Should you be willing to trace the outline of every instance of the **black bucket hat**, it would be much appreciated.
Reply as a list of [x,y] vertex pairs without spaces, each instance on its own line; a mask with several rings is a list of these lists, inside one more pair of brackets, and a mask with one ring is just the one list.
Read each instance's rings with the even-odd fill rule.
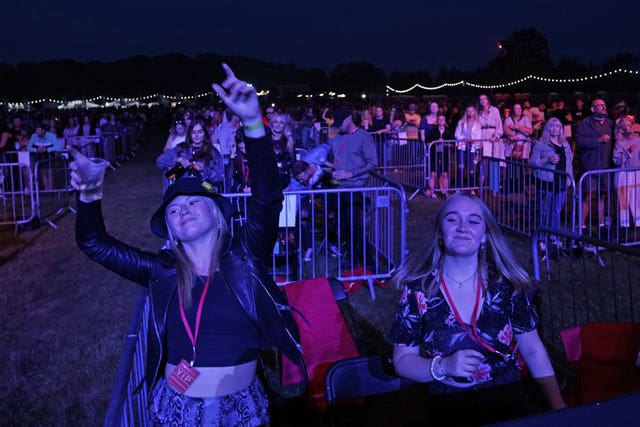
[[165,210],[168,204],[179,195],[198,195],[208,197],[214,201],[221,211],[228,225],[235,212],[233,205],[223,196],[216,192],[213,185],[207,181],[203,181],[201,177],[193,176],[186,176],[176,180],[172,185],[170,185],[164,193],[162,204],[157,208],[150,221],[150,227],[153,233],[162,238],[169,239],[165,216]]
[[345,106],[341,106],[331,114],[334,121],[332,125],[333,127],[338,128],[341,126],[345,119],[351,115],[351,109]]

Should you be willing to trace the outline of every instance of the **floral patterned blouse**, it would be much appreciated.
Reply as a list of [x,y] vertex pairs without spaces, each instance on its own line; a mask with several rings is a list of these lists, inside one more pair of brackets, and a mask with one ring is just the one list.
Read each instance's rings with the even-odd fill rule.
[[[514,335],[529,332],[536,328],[538,318],[525,293],[514,293],[514,285],[503,279],[488,286],[476,326],[478,335],[482,341],[504,355],[493,353],[470,337],[457,320],[440,288],[430,297],[424,296],[419,279],[404,286],[395,316],[395,322],[387,338],[390,343],[411,346],[419,346],[421,355],[429,358],[439,355],[445,357],[460,349],[474,349],[485,355],[476,372],[467,378],[455,377],[447,377],[441,382],[435,381],[430,384],[430,392],[434,394],[452,393],[473,387],[480,388],[511,383],[521,380],[517,359],[512,356],[510,345]],[[472,331],[471,325],[466,325],[467,330]]]

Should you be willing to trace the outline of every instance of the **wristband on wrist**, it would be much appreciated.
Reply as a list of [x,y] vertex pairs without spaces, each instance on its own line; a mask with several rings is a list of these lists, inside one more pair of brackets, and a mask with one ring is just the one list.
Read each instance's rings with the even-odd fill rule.
[[244,130],[249,131],[261,129],[264,126],[262,122],[255,122],[257,123],[247,124],[243,124],[243,126]]
[[[435,355],[431,361],[430,366],[430,373],[433,379],[439,381],[443,381],[446,377],[442,368],[439,364],[442,358],[443,357],[439,355]],[[435,367],[437,363],[440,368],[441,373],[442,371],[442,375],[440,376],[436,374]]]

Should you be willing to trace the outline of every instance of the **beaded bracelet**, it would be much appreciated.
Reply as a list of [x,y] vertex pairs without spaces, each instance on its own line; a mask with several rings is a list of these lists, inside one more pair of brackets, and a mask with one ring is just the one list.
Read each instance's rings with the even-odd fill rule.
[[435,355],[431,361],[430,366],[430,373],[433,379],[440,381],[444,380],[446,377],[441,367],[441,370],[443,375],[442,376],[438,376],[435,371],[434,366],[443,358],[439,355]]
[[243,124],[243,126],[244,130],[248,131],[257,130],[263,127],[264,126],[262,122],[255,122],[257,123],[249,124]]

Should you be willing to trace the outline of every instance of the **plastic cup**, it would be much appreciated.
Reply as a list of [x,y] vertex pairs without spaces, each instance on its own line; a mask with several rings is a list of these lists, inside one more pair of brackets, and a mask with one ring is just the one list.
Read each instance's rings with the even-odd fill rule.
[[77,158],[75,161],[77,167],[76,171],[81,179],[80,188],[80,200],[84,202],[90,202],[101,199],[103,196],[103,182],[106,169],[110,165],[107,160],[99,158]]

